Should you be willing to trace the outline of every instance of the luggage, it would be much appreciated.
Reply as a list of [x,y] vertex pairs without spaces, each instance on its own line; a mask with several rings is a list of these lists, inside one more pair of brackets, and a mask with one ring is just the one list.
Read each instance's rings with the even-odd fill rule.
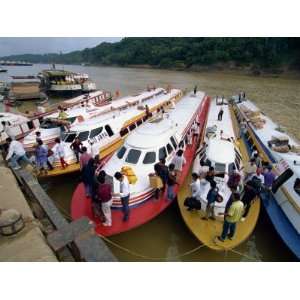
[[129,184],[134,184],[136,183],[138,179],[134,172],[132,168],[128,166],[123,166],[121,169],[121,173],[127,177]]
[[149,174],[149,180],[151,188],[157,189],[161,189],[163,187],[163,183],[160,177],[154,174]]
[[184,206],[189,207],[187,208],[192,209],[201,210],[201,202],[196,199],[197,198],[191,197],[187,197],[184,202]]

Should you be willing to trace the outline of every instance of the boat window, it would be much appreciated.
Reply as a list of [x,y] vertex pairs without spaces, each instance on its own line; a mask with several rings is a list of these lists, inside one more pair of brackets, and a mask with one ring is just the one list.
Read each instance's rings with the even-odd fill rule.
[[91,129],[90,137],[88,138],[93,138],[100,134],[102,131],[103,127],[98,127],[100,128],[96,128],[92,130]]
[[136,164],[138,161],[141,154],[141,150],[131,149],[128,154],[125,161],[129,163]]
[[129,132],[130,131],[126,128],[122,129],[120,132],[120,136],[122,137],[128,134]]
[[171,137],[170,140],[175,150],[177,148],[177,144],[174,138],[175,137]]
[[296,193],[300,196],[300,180],[298,177],[295,181],[294,185],[294,189]]
[[240,170],[240,162],[236,156],[235,163],[236,165],[238,170]]
[[219,163],[215,163],[215,166],[214,167],[216,172],[221,172],[222,174],[215,175],[218,177],[224,177],[224,174],[226,170],[226,164]]
[[147,152],[144,158],[143,163],[146,164],[151,164],[155,162],[156,160],[156,153],[154,152]]
[[55,123],[50,121],[51,120],[46,120],[44,121],[43,121],[40,127],[44,129],[48,129],[57,128],[59,127],[58,124]]
[[138,126],[140,126],[142,124],[142,120],[141,119],[137,121],[136,124]]
[[147,119],[147,116],[144,116],[143,119],[144,123]]
[[239,160],[239,162],[242,158],[239,152],[235,149],[234,149],[237,156],[238,156]]
[[209,166],[210,168],[212,166],[212,162],[208,159],[205,160],[205,165]]
[[125,154],[127,149],[125,149],[127,148],[123,146],[119,151],[118,150],[117,157],[120,159],[122,159],[124,155]]
[[72,143],[76,136],[76,133],[68,133],[70,134],[66,134],[64,140],[64,142],[68,143]]
[[159,160],[162,159],[166,158],[167,157],[167,153],[165,147],[163,147],[159,149]]
[[184,140],[182,140],[179,144],[179,148],[182,148],[183,150],[184,146]]
[[168,143],[166,147],[168,152],[168,154],[170,154],[174,151],[171,145]]
[[136,125],[135,124],[131,124],[129,127],[130,131],[134,130],[136,127]]
[[228,166],[228,173],[230,173],[234,170],[235,164],[234,163],[230,163]]
[[89,136],[89,131],[83,131],[85,132],[80,132],[78,136],[80,140],[81,142],[82,140],[82,142],[87,140]]
[[105,125],[105,129],[107,132],[109,136],[110,137],[114,135],[114,134],[110,126],[109,125]]
[[277,177],[273,183],[272,188],[272,192],[274,193],[278,192],[277,191],[280,187],[282,185],[291,177],[292,177],[294,173],[293,172],[289,167],[287,170],[282,173],[282,174]]
[[33,129],[34,128],[33,121],[31,121],[27,122],[27,124],[29,129]]

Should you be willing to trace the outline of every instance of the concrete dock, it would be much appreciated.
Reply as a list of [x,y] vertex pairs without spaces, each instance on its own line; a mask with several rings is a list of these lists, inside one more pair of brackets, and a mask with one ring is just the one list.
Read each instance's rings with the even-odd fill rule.
[[15,235],[11,236],[4,236],[0,235],[0,261],[8,261],[19,262],[24,261],[31,262],[35,261],[52,262],[58,261],[54,253],[49,246],[39,226],[39,221],[35,219],[29,206],[21,190],[20,189],[16,180],[10,169],[4,166],[1,156],[0,158],[0,208],[5,209],[13,208],[20,212],[24,219],[26,225],[24,229]]

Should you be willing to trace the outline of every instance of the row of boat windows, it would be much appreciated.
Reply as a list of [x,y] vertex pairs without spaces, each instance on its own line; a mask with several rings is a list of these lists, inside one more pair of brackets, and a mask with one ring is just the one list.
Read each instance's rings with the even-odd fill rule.
[[[118,150],[117,157],[122,160],[126,152],[127,154],[127,155],[125,159],[125,162],[133,164],[137,164],[141,156],[142,152],[142,151],[135,149],[130,149],[127,153],[127,149],[124,145],[119,151]],[[158,159],[167,158],[169,154],[170,155],[176,150],[177,146],[177,144],[173,136],[170,139],[170,143],[167,143],[167,145],[162,147],[158,150]],[[156,162],[157,154],[155,151],[150,151],[145,153],[143,160],[143,164],[152,164]]]
[[110,126],[109,125],[105,125],[103,130],[103,127],[96,128],[90,131],[85,131],[79,133],[79,134],[76,132],[72,133],[66,133],[63,139],[65,141],[63,142],[72,143],[76,136],[77,137],[78,137],[82,143],[88,139],[91,139],[95,137],[104,132],[106,132],[107,133],[109,137],[113,136],[114,134]]
[[[216,172],[220,172],[222,173],[227,172],[230,173],[234,168],[235,166],[238,171],[240,169],[240,165],[241,157],[239,153],[235,150],[236,155],[235,162],[236,163],[231,162],[233,163],[228,164],[228,170],[226,171],[226,164],[214,162],[214,168]],[[206,152],[205,154],[206,147],[204,147],[200,150],[199,155],[199,157],[200,161],[204,161],[206,165],[211,166],[213,165],[211,161],[206,157]],[[223,178],[223,175],[222,176]]]

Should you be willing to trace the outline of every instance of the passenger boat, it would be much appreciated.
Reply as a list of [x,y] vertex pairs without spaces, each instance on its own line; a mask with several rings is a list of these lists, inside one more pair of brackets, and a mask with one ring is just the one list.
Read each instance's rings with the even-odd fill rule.
[[[38,130],[41,134],[41,138],[45,144],[51,147],[53,145],[55,138],[60,137],[63,131],[68,130],[69,126],[78,124],[102,114],[108,108],[104,105],[110,103],[104,92],[99,91],[92,93],[88,96],[80,96],[73,99],[67,100],[61,103],[53,105],[47,110],[49,111],[35,115],[35,120],[37,117],[41,125],[27,135],[22,142],[26,151],[29,152],[33,151],[36,143],[36,133]],[[58,120],[59,113],[58,106],[63,107],[68,117],[66,120]]]
[[253,102],[248,100],[241,102],[235,101],[234,108],[235,113],[239,121],[246,128],[244,137],[250,152],[254,145],[265,161],[273,165],[273,171],[277,176],[272,188],[273,192],[271,201],[267,201],[266,196],[262,196],[263,203],[266,211],[277,232],[283,241],[299,260],[300,258],[300,169],[300,144],[293,138],[288,135],[282,128],[263,113],[259,109]]
[[[21,115],[7,112],[0,112],[0,144],[4,143],[6,142],[6,138],[9,136],[15,137],[17,139],[21,134],[22,136],[22,131],[26,130],[28,126],[28,122],[30,121],[28,118]],[[6,125],[5,132],[3,127],[2,122],[5,122],[5,127]]]
[[[58,104],[50,106],[46,109],[39,112],[30,113],[26,114],[6,113],[1,114],[9,117],[21,121],[19,122],[14,122],[9,125],[9,135],[14,137],[15,139],[20,140],[32,132],[32,134],[25,140],[24,145],[27,151],[32,151],[36,136],[35,135],[36,131],[42,131],[42,137],[45,141],[46,145],[50,143],[54,136],[53,134],[56,130],[56,137],[60,136],[60,130],[53,122],[51,126],[49,124],[45,124],[43,120],[52,115],[54,117],[58,115]],[[82,108],[82,111],[86,111],[87,108],[96,107],[100,107],[108,103],[111,99],[111,93],[102,91],[99,91],[88,94],[90,95],[83,95],[72,99],[66,100],[59,104],[68,111],[73,108]],[[45,127],[53,126],[54,131],[50,132],[40,126]],[[79,116],[81,111],[77,110]],[[6,101],[5,100],[5,105],[8,105]],[[50,142],[49,138],[48,133],[50,134]]]
[[[201,210],[195,210],[189,211],[184,205],[185,199],[190,196],[191,172],[188,176],[179,194],[179,206],[181,214],[186,225],[199,241],[211,249],[216,250],[223,250],[230,249],[235,247],[247,239],[254,229],[259,216],[260,206],[260,201],[258,198],[252,205],[245,221],[238,224],[236,233],[234,239],[221,242],[217,241],[216,237],[221,235],[223,226],[225,207],[232,193],[227,184],[228,176],[234,166],[240,173],[242,179],[244,174],[241,170],[243,166],[243,161],[248,159],[245,150],[238,140],[236,123],[234,123],[227,101],[220,99],[219,100],[213,99],[210,105],[207,122],[193,165],[192,171],[199,174],[200,168],[200,161],[215,168],[216,173],[214,180],[217,184],[220,194],[223,198],[223,202],[216,202],[214,208],[215,220],[211,219],[205,220],[201,218],[205,216],[205,211],[207,204],[207,195],[210,188],[209,182],[204,178],[200,179],[201,185]],[[223,113],[222,120],[218,120],[218,113],[222,107]],[[243,187],[241,185],[238,192],[242,191]]]
[[67,96],[76,94],[80,94],[84,92],[88,92],[96,90],[96,86],[95,83],[90,81],[88,74],[84,74],[67,71],[65,70],[52,69],[50,70],[44,70],[37,75],[41,80],[43,89],[48,93],[58,95],[63,95]]
[[[93,216],[90,199],[85,197],[83,184],[79,184],[74,193],[72,199],[71,214],[73,219],[79,218],[85,215],[92,219],[97,224],[96,231],[101,235],[110,236],[133,229],[151,220],[167,208],[173,202],[166,199],[166,192],[157,199],[154,196],[155,189],[150,183],[149,174],[154,173],[154,165],[158,162],[160,158],[166,158],[166,166],[171,162],[176,152],[179,148],[183,149],[186,162],[180,176],[177,180],[180,186],[175,186],[175,193],[177,193],[180,187],[189,171],[198,143],[199,135],[194,135],[192,143],[187,144],[187,136],[191,133],[191,129],[194,123],[200,123],[199,131],[201,131],[205,122],[209,100],[207,96],[202,92],[198,92],[196,95],[190,94],[182,98],[177,104],[175,108],[165,113],[163,117],[159,116],[142,125],[134,132],[129,135],[124,144],[103,167],[109,177],[114,175],[116,171],[120,171],[122,167],[130,167],[137,179],[136,183],[131,185],[129,205],[130,209],[130,219],[126,222],[122,222],[121,202],[119,197],[113,197],[112,214],[112,227],[104,227],[99,220]],[[119,193],[119,183],[112,177],[114,192]]]
[[177,89],[172,89],[168,92],[162,88],[156,88],[156,89],[138,94],[140,95],[130,96],[113,101],[111,105],[103,106],[101,111],[98,116],[76,125],[70,127],[70,131],[65,133],[62,138],[65,155],[65,161],[70,165],[63,170],[57,157],[54,163],[55,169],[48,172],[47,176],[56,176],[80,170],[79,169],[79,164],[76,163],[76,158],[73,152],[70,148],[71,143],[74,141],[75,137],[79,137],[83,145],[87,147],[89,152],[94,156],[98,153],[103,161],[107,160],[113,153],[117,149],[121,146],[125,137],[148,119],[147,108],[148,106],[149,114],[154,115],[158,113],[163,109],[178,101],[182,97],[182,92]]

